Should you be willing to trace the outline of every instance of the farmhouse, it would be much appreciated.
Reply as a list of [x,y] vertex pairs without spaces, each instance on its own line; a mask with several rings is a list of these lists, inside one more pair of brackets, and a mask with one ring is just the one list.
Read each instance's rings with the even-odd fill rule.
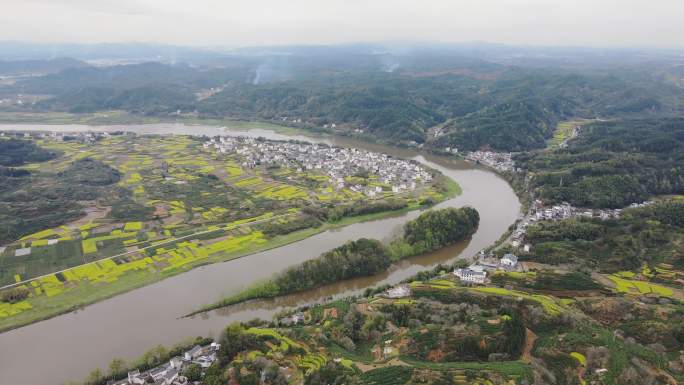
[[508,253],[503,256],[500,261],[500,264],[502,267],[511,269],[516,267],[518,263],[518,259],[515,255]]
[[186,361],[190,361],[197,358],[201,355],[202,351],[202,347],[198,345],[197,345],[190,350],[185,352],[184,354],[184,358]]
[[132,385],[141,385],[145,383],[145,379],[141,376],[140,371],[136,369],[136,370],[129,372],[128,373],[128,383]]
[[478,284],[484,284],[486,277],[486,272],[479,266],[474,265],[464,269],[455,269],[454,273],[462,282]]
[[190,364],[198,364],[203,370],[209,368],[217,359],[217,353],[220,348],[220,344],[213,342],[209,345],[203,347],[198,345],[183,353],[183,357],[172,357],[169,362],[141,373],[138,369],[128,372],[126,379],[111,383],[114,385],[143,385],[152,382],[156,385],[188,385],[188,379],[181,374]]

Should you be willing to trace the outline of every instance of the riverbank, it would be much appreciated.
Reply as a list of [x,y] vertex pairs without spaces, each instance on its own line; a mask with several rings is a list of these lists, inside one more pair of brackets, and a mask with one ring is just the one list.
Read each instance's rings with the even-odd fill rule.
[[[373,275],[389,270],[392,264],[411,257],[440,250],[460,242],[473,235],[479,225],[479,213],[473,208],[465,207],[458,209],[451,208],[425,212],[415,219],[406,223],[404,227],[404,233],[400,238],[394,239],[388,244],[384,245],[379,241],[365,238],[358,239],[323,254],[315,259],[307,261],[291,270],[280,272],[275,278],[262,282],[258,282],[237,294],[201,308],[186,315],[187,317],[213,310],[253,300],[275,298],[313,289],[345,280]],[[360,258],[358,250],[364,247],[373,250]],[[331,276],[329,272],[341,272],[336,276]]]
[[142,125],[167,123],[193,125],[216,126],[224,126],[230,129],[245,131],[253,129],[269,130],[284,135],[307,135],[311,136],[322,135],[331,133],[322,131],[277,124],[267,121],[246,120],[226,118],[204,118],[189,116],[163,117],[136,115],[121,111],[107,111],[109,112],[86,113],[80,114],[64,112],[40,112],[36,113],[26,112],[0,112],[0,124],[43,125],[87,125],[96,126],[119,125]]
[[[27,385],[68,382],[86,376],[89,368],[106,367],[114,356],[131,361],[151,346],[162,344],[168,346],[186,338],[201,335],[218,335],[226,324],[235,321],[246,321],[256,318],[268,319],[281,310],[319,301],[330,296],[344,296],[360,294],[365,288],[397,283],[418,272],[442,263],[448,263],[460,257],[471,256],[496,240],[519,215],[520,202],[504,179],[487,169],[450,158],[435,156],[428,153],[383,146],[332,136],[324,139],[308,137],[299,139],[386,153],[399,158],[412,159],[459,182],[463,192],[457,197],[437,204],[435,208],[472,206],[481,213],[480,227],[470,241],[441,251],[403,260],[388,272],[290,296],[286,301],[258,301],[248,306],[237,306],[228,311],[214,311],[190,318],[178,318],[195,308],[198,303],[209,303],[238,292],[255,281],[267,279],[277,272],[317,256],[329,249],[361,237],[384,239],[395,236],[405,222],[417,217],[417,210],[384,214],[382,220],[376,215],[365,217],[366,222],[351,224],[310,236],[298,242],[230,261],[197,268],[57,317],[0,334],[0,383]],[[279,140],[287,140],[286,136],[266,130],[256,130],[231,133],[219,127],[187,126],[176,124],[106,127],[107,130],[126,131],[157,134],[196,134],[209,136],[232,134],[264,137]],[[32,127],[26,124],[26,129],[69,131],[93,131],[92,126],[74,126]],[[52,362],[50,372],[30,370],[32,366],[25,358],[31,356],[34,363]],[[73,330],[78,330],[78,338],[74,338]],[[13,126],[4,129],[20,129]]]
[[[246,248],[242,250],[168,269],[153,274],[146,270],[135,270],[124,275],[115,281],[104,284],[85,283],[69,290],[52,297],[42,296],[37,297],[32,300],[32,308],[12,316],[0,318],[0,333],[81,309],[86,306],[90,305],[188,271],[206,265],[230,261],[290,244],[326,231],[338,229],[352,224],[383,219],[400,215],[427,207],[416,202],[401,209],[348,217],[332,222],[325,222],[322,226],[300,230],[284,235],[279,235],[269,239],[264,243],[252,243]],[[460,195],[462,191],[458,183],[444,176],[446,188],[440,202]]]

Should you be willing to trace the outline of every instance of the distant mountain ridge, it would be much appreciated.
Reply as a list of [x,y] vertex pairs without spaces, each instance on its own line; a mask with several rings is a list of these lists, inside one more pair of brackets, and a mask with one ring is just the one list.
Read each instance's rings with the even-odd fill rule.
[[[189,62],[172,64],[153,61],[127,65],[87,66],[82,62],[65,59],[64,69],[44,76],[20,79],[13,85],[0,86],[1,95],[49,95],[34,104],[13,105],[3,109],[15,111],[63,111],[82,113],[116,109],[144,115],[175,116],[178,112],[200,117],[269,120],[318,129],[335,126],[336,130],[396,144],[421,144],[434,148],[456,147],[462,150],[489,148],[499,151],[520,151],[544,147],[558,122],[572,117],[593,118],[647,118],[675,116],[684,112],[684,89],[679,82],[681,67],[672,64],[676,55],[669,52],[652,53],[649,64],[639,60],[639,51],[609,50],[602,57],[628,58],[607,68],[604,61],[591,66],[600,51],[557,49],[544,56],[541,49],[521,49],[521,55],[533,64],[511,65],[512,48],[495,46],[425,46],[406,49],[361,44],[340,46],[282,47],[224,50],[183,49]],[[566,68],[561,64],[546,65],[573,52],[587,57],[586,68]],[[133,45],[130,52],[157,53],[158,46]],[[15,62],[15,66],[36,67],[32,62]],[[127,46],[107,46],[114,52]],[[572,57],[564,62],[577,60],[582,56]]]
[[88,64],[79,60],[68,58],[54,58],[56,59],[40,60],[18,60],[10,61],[0,60],[0,75],[11,75],[34,74],[46,74],[59,72],[69,68],[80,68],[88,66]]

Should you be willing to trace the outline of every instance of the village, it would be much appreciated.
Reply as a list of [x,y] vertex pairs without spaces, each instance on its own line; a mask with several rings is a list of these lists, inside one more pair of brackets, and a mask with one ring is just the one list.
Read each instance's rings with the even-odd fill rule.
[[190,379],[184,375],[188,372],[191,367],[199,368],[201,374],[217,360],[217,354],[220,348],[220,344],[213,342],[207,346],[196,345],[188,351],[184,352],[182,356],[173,357],[166,363],[142,372],[139,370],[130,371],[125,379],[111,383],[110,385],[141,385],[145,384],[166,385],[175,385],[198,384],[202,382]]
[[111,137],[112,134],[105,132],[59,132],[55,131],[45,132],[38,132],[4,131],[0,133],[0,137],[32,139],[49,139],[57,142],[72,141],[85,144],[92,144],[102,139]]
[[466,156],[466,160],[482,164],[490,167],[500,172],[513,172],[517,171],[511,153],[501,153],[489,151],[477,151],[473,152],[469,152]]
[[[540,200],[534,200],[528,215],[517,226],[510,237],[510,244],[514,249],[521,250],[525,253],[530,252],[531,245],[525,242],[526,229],[534,222],[545,220],[557,221],[572,218],[597,218],[602,220],[619,219],[623,209],[591,209],[574,207],[566,202],[546,208]],[[511,253],[507,253],[500,258],[495,257],[494,254],[482,251],[475,257],[476,261],[466,268],[455,269],[453,273],[462,283],[483,285],[487,283],[487,273],[498,270],[509,271],[521,271],[517,256]],[[399,286],[388,291],[386,295],[390,298],[399,298],[410,295],[407,288]],[[642,203],[633,203],[628,208],[637,208],[652,205],[654,201],[646,201]]]
[[[470,285],[474,284],[481,285],[488,283],[487,277],[488,273],[499,271],[514,272],[522,269],[518,262],[518,259],[516,255],[509,253],[500,258],[498,258],[492,254],[488,254],[482,251],[475,256],[475,261],[467,267],[461,268],[456,268],[448,275],[452,275],[459,279],[462,284]],[[397,285],[387,290],[381,295],[386,298],[393,299],[405,298],[411,296],[412,292],[409,285]]]
[[[523,248],[524,252],[530,252],[530,245],[525,242],[525,236],[528,226],[535,222],[544,220],[557,221],[573,218],[595,218],[603,220],[619,219],[623,209],[601,209],[581,208],[575,207],[566,202],[548,207],[544,206],[541,200],[535,200],[531,206],[528,215],[522,220],[517,225],[511,236],[511,246],[515,248]],[[650,201],[646,201],[641,203],[633,203],[628,208],[634,208],[645,207],[651,205],[656,202]]]
[[336,189],[346,188],[373,197],[383,191],[382,186],[365,186],[351,182],[348,178],[360,175],[369,174],[378,176],[378,182],[389,187],[393,193],[415,190],[419,186],[432,180],[432,175],[428,170],[414,162],[395,158],[387,155],[351,148],[342,148],[325,145],[291,141],[289,142],[239,137],[222,136],[213,138],[204,144],[204,148],[214,148],[220,153],[236,153],[242,160],[241,167],[246,168],[254,168],[260,166],[288,167],[298,172],[313,171],[325,174]]

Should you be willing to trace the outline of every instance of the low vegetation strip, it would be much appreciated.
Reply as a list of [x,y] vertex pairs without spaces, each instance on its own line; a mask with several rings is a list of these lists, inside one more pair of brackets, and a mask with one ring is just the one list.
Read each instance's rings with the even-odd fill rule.
[[501,288],[491,287],[479,287],[471,289],[473,291],[489,294],[517,297],[535,302],[540,304],[548,314],[554,315],[558,315],[562,313],[564,309],[553,297],[539,294],[531,294],[523,292]]
[[493,362],[494,363],[480,362],[450,362],[438,363],[421,361],[408,357],[402,357],[402,361],[416,368],[423,368],[435,370],[452,370],[456,369],[465,370],[469,369],[478,370],[491,370],[509,375],[523,377],[529,374],[531,370],[529,365],[521,361]]

